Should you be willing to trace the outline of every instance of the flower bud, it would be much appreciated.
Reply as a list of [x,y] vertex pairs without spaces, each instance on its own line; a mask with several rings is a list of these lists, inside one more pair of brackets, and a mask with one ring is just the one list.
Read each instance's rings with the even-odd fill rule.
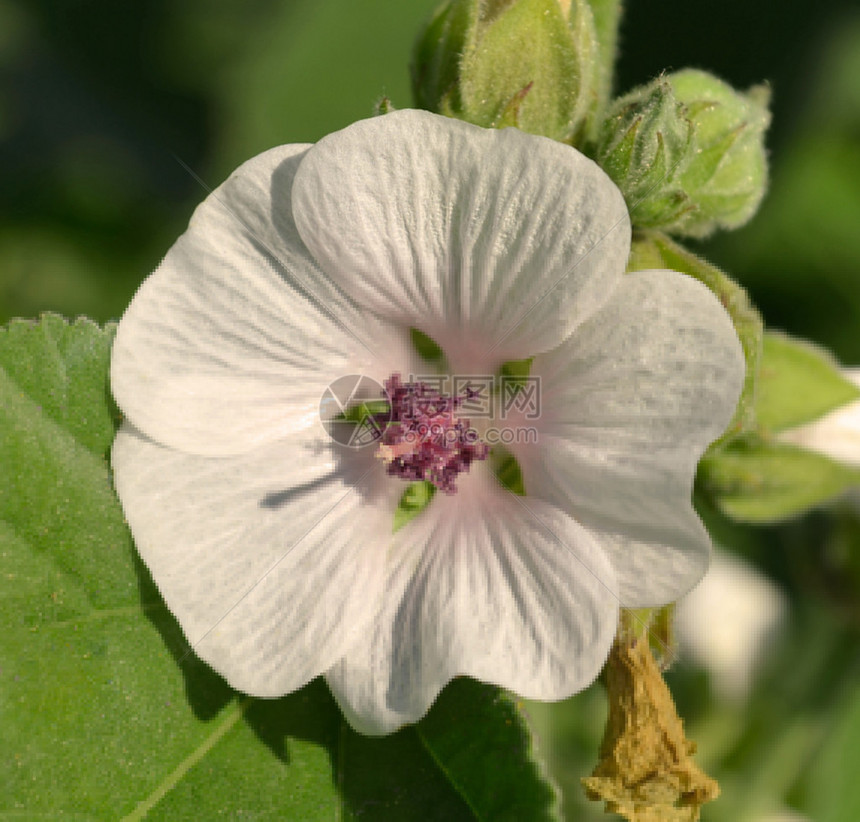
[[596,107],[597,40],[591,8],[586,0],[450,0],[440,8],[417,39],[411,71],[416,105],[486,127],[518,126],[521,130],[565,141],[580,140]]
[[764,134],[770,123],[769,90],[764,86],[753,87],[748,93],[741,93],[706,72],[689,69],[667,76],[678,101],[683,104],[693,126],[694,150],[681,175],[681,185],[696,204],[696,210],[686,215],[672,231],[693,236],[704,236],[719,228],[735,229],[747,222],[756,212],[767,187],[767,159],[764,143]]
[[450,116],[462,110],[459,88],[459,66],[476,10],[473,3],[468,0],[449,0],[440,6],[419,34],[414,45],[410,70],[415,103],[420,108]]
[[704,237],[718,228],[737,228],[753,216],[766,189],[767,161],[762,138],[769,123],[766,89],[758,87],[743,95],[704,71],[687,70],[664,76],[623,96],[612,105],[598,137],[597,159],[624,193],[634,225],[689,236]]
[[677,102],[670,84],[662,77],[649,85],[641,87],[614,102],[599,134],[598,161],[624,194],[634,223],[639,227],[663,227],[675,224],[696,207],[680,185],[680,169],[688,160],[693,129],[682,105]]

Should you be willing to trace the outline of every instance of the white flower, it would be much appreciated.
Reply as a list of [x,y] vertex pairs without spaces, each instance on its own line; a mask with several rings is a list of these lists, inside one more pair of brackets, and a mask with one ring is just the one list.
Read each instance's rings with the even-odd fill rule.
[[[367,733],[385,733],[421,717],[450,678],[467,674],[536,699],[558,700],[589,684],[601,669],[615,631],[618,608],[674,601],[700,579],[708,562],[709,540],[689,501],[696,459],[729,421],[743,381],[743,356],[730,319],[706,287],[675,272],[653,271],[624,276],[631,230],[622,196],[597,166],[570,147],[511,129],[491,131],[419,111],[401,111],[355,124],[312,145],[282,146],[250,160],[205,200],[155,273],[143,284],[118,327],[111,370],[112,388],[126,419],[112,451],[116,486],[140,553],[195,651],[238,689],[257,696],[281,696],[323,673],[351,724]],[[389,475],[375,448],[341,449],[327,438],[318,420],[319,397],[336,377],[363,373],[381,382],[394,374],[422,373],[407,343],[415,327],[443,346],[452,374],[493,374],[503,362],[535,356],[532,372],[543,380],[538,444],[512,446],[523,472],[527,497],[505,491],[483,461],[458,477],[456,494],[437,493],[422,514],[393,534],[393,515],[407,484]]]

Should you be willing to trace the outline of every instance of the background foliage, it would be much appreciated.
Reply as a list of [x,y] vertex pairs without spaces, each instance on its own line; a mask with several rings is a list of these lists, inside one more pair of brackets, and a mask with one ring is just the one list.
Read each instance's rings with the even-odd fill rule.
[[[374,100],[386,93],[399,108],[410,105],[407,67],[413,34],[436,0],[242,0],[118,3],[108,0],[0,0],[0,322],[53,310],[72,317],[83,313],[101,322],[119,317],[139,284],[182,230],[195,204],[243,160],[275,144],[310,141],[371,113]],[[646,81],[665,68],[703,67],[742,88],[768,78],[773,84],[774,124],[769,139],[774,183],[758,217],[746,228],[696,248],[747,286],[770,326],[816,340],[847,364],[860,364],[860,14],[850,0],[821,0],[817,3],[731,0],[717,4],[631,0],[622,30],[618,92]],[[860,504],[849,497],[837,506],[779,527],[740,529],[705,510],[716,537],[726,549],[744,556],[780,585],[791,605],[787,626],[773,644],[749,699],[741,704],[720,699],[706,671],[685,660],[668,676],[692,736],[700,742],[701,763],[722,781],[724,798],[703,812],[711,822],[757,820],[785,805],[821,822],[851,822],[860,808],[860,610]],[[530,706],[543,752],[550,758],[570,819],[602,818],[583,798],[577,782],[594,764],[606,708],[601,690],[596,687],[558,706]],[[156,613],[149,616],[164,638],[144,651],[163,667],[175,699],[192,701],[197,721],[215,718],[227,698],[214,682],[205,700],[183,688],[183,671],[171,661],[175,627]],[[79,706],[63,703],[63,671],[52,686],[35,682],[25,696],[30,704],[63,704],[56,723],[40,726],[28,744],[48,749],[76,737],[67,727]],[[268,718],[250,709],[243,728],[275,747],[285,744]],[[309,729],[292,747],[310,762],[328,730]],[[230,770],[226,760],[215,762],[208,777],[214,783]],[[264,791],[269,770],[249,759]],[[303,699],[326,701],[325,691],[310,690]],[[125,705],[132,716],[154,706]],[[102,644],[79,649],[97,655]]]

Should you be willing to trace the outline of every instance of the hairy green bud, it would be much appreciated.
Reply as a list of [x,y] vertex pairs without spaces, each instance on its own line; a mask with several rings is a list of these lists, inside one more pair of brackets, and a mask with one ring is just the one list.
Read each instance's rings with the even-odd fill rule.
[[598,135],[597,159],[624,193],[634,225],[687,236],[704,237],[718,228],[736,228],[749,220],[758,208],[767,186],[767,161],[763,139],[770,117],[767,106],[767,90],[759,86],[745,95],[703,71],[687,70],[663,76],[614,101]]
[[418,106],[487,127],[516,126],[524,131],[574,143],[585,138],[598,104],[598,45],[593,16],[587,0],[449,0],[437,12],[417,39],[412,64],[413,91]]
[[677,102],[670,84],[661,77],[650,85],[636,90],[614,102],[599,134],[598,162],[624,193],[634,224],[640,227],[664,227],[675,224],[696,207],[682,187],[680,181],[682,166],[686,164],[690,153],[693,129],[682,105]]
[[756,86],[746,93],[736,92],[731,86],[703,71],[688,69],[668,76],[678,101],[684,105],[694,130],[695,152],[681,174],[682,185],[696,203],[698,209],[686,218],[675,230],[692,236],[704,236],[719,228],[734,229],[746,223],[756,212],[767,188],[768,176],[767,156],[764,145],[764,135],[770,123],[769,90],[766,86]]

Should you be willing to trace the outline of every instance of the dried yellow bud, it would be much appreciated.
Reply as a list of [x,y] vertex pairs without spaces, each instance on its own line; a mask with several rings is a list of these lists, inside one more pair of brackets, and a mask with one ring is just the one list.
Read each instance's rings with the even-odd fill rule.
[[695,743],[687,740],[670,693],[652,656],[648,640],[622,637],[613,646],[605,671],[610,706],[606,729],[600,752],[601,760],[590,777],[583,779],[588,798],[606,802],[606,812],[614,812],[633,822],[697,822],[701,806],[719,796],[719,787],[715,781],[702,772],[690,757],[695,751]]

